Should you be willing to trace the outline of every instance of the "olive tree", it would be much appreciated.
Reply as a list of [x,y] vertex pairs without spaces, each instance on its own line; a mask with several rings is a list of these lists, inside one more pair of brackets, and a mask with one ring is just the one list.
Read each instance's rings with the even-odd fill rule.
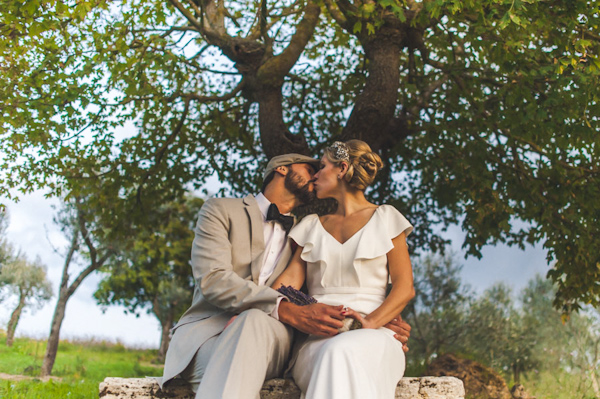
[[53,295],[52,285],[47,276],[46,267],[39,258],[32,262],[21,255],[4,264],[0,272],[0,290],[5,291],[8,295],[16,297],[17,303],[11,314],[7,327],[7,335],[6,340],[7,346],[12,346],[16,329],[21,316],[23,312],[26,308],[33,308],[40,307],[50,300]]

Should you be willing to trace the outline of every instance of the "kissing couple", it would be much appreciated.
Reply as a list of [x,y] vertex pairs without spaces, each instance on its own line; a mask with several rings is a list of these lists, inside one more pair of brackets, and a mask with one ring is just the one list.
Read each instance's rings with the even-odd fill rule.
[[[174,378],[181,378],[190,383],[198,399],[256,399],[265,380],[285,375],[293,378],[306,399],[329,398],[359,399],[370,398],[394,399],[396,385],[404,374],[406,345],[411,327],[400,318],[401,312],[414,295],[412,270],[406,240],[413,228],[404,216],[391,205],[375,205],[367,200],[364,193],[383,165],[380,157],[363,141],[351,140],[344,143],[336,142],[325,150],[320,160],[297,154],[288,154],[271,158],[265,170],[261,193],[243,198],[215,198],[207,200],[199,213],[192,250],[191,266],[196,283],[192,305],[175,326],[166,358],[161,387]],[[308,202],[315,196],[320,199],[334,197],[338,205],[335,212],[322,216],[311,214],[298,221],[290,214],[295,208]],[[301,306],[286,294],[303,288],[315,299],[314,303]],[[345,320],[360,328],[348,330]],[[389,282],[392,289],[386,294]]]

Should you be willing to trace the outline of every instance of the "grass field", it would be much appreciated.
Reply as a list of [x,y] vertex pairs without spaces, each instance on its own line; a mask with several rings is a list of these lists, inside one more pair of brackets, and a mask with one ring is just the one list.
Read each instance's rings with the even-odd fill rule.
[[30,377],[23,380],[8,379],[0,376],[0,398],[29,399],[53,399],[57,398],[82,399],[98,399],[98,385],[107,376],[128,377],[158,376],[162,374],[162,365],[157,366],[151,363],[156,356],[156,350],[129,349],[120,344],[92,340],[77,342],[61,341],[53,373],[54,380],[44,381],[38,378],[45,350],[46,342],[27,338],[17,338],[12,347],[7,348],[5,334],[0,331],[0,373],[12,375]]
[[[157,376],[162,375],[162,365],[151,364],[156,355],[156,350],[144,350],[127,348],[120,344],[92,340],[82,341],[61,341],[53,373],[53,379],[44,382],[39,378],[39,374],[45,349],[46,342],[27,338],[17,338],[11,348],[6,347],[6,336],[0,329],[0,373],[7,374],[11,377],[0,375],[0,399],[53,399],[57,398],[80,399],[98,399],[98,384],[107,377],[134,377]],[[554,372],[544,372],[527,375],[523,384],[531,395],[539,399],[596,399],[586,379],[558,370]],[[23,376],[28,378],[23,380],[15,380],[15,376]]]

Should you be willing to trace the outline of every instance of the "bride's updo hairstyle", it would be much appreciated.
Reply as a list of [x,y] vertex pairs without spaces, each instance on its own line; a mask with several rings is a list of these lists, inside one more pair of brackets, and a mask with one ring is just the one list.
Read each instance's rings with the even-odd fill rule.
[[323,151],[328,160],[337,166],[343,161],[346,161],[349,165],[347,173],[345,174],[344,179],[351,187],[364,191],[368,186],[372,184],[378,171],[383,167],[383,163],[379,155],[371,150],[370,146],[365,141],[356,140],[350,140],[344,143],[337,141]]

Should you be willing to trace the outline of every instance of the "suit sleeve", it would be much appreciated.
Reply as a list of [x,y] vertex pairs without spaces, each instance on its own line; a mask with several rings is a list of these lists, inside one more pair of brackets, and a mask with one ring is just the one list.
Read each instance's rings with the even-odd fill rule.
[[217,201],[209,200],[202,206],[195,229],[195,237],[192,248],[192,269],[194,277],[206,300],[216,306],[229,312],[238,313],[250,308],[259,309],[267,313],[271,313],[281,295],[276,291],[266,286],[260,286],[250,280],[246,280],[234,272],[232,264],[232,245],[229,239],[230,222],[226,207]]

